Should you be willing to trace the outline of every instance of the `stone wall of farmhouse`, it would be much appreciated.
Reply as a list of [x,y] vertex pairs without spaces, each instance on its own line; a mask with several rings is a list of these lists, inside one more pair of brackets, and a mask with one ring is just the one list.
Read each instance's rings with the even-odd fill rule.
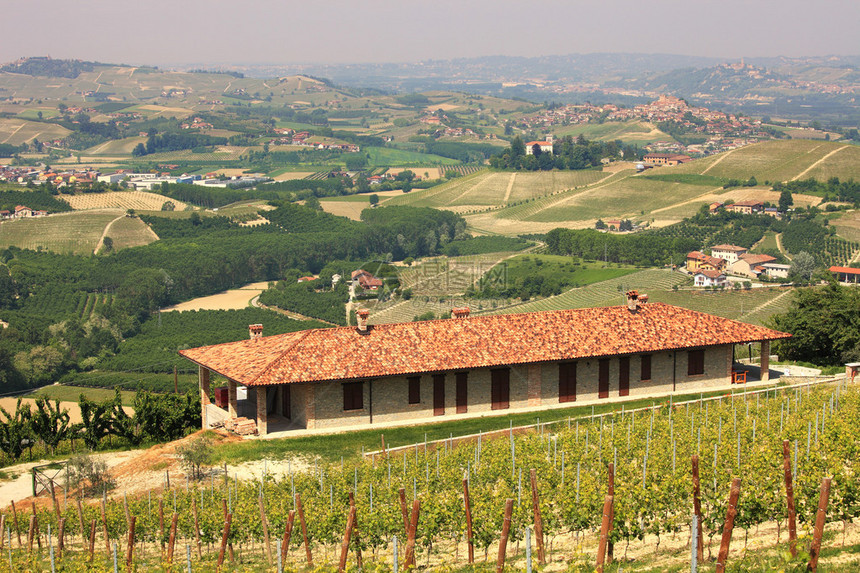
[[[420,402],[408,404],[408,382],[406,377],[392,377],[363,382],[363,409],[344,411],[343,383],[339,382],[292,386],[293,420],[310,428],[333,428],[371,423],[380,424],[442,417],[434,415],[434,382],[432,373],[420,376]],[[705,348],[703,374],[688,376],[688,350],[655,353],[651,355],[651,380],[640,380],[642,356],[630,355],[629,396],[667,395],[673,391],[673,370],[675,393],[691,393],[730,385],[731,378],[732,345]],[[491,391],[491,368],[468,371],[467,414],[504,412],[534,408],[559,407],[559,363],[510,366],[509,410],[492,410]],[[577,360],[576,402],[560,404],[571,405],[598,401],[599,360],[595,358]],[[456,372],[445,372],[445,418],[456,418]],[[609,400],[619,396],[619,356],[609,358]]]

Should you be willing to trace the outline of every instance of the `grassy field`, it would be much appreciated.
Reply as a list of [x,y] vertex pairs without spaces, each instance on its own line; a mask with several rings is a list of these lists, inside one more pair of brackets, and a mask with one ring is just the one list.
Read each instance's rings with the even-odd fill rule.
[[831,216],[831,224],[836,228],[838,235],[853,241],[860,241],[860,210],[854,209],[835,216]]
[[101,144],[92,147],[84,151],[83,154],[91,156],[101,156],[130,155],[135,147],[141,143],[146,143],[147,137],[134,136],[118,140],[111,140]]
[[777,140],[755,144],[685,164],[674,168],[674,173],[692,173],[745,180],[754,175],[759,182],[791,180],[809,170],[802,178],[819,177],[823,174],[839,176],[841,178],[860,177],[860,147],[844,149],[824,159],[829,153],[846,146],[841,143],[807,140]]
[[593,123],[573,125],[559,129],[554,133],[558,136],[570,135],[574,137],[581,135],[590,140],[605,141],[611,141],[620,140],[626,143],[635,143],[642,145],[658,141],[675,141],[672,137],[656,128],[653,123],[637,120],[621,122],[605,122],[601,124]]
[[15,118],[0,118],[0,143],[5,143],[15,145],[19,145],[30,142],[34,139],[38,139],[43,142],[66,137],[71,132],[62,126],[48,123],[44,123]]
[[364,150],[370,156],[369,160],[369,165],[374,167],[406,165],[454,165],[460,163],[456,160],[435,155],[420,153],[389,148],[374,147],[370,147]]
[[565,287],[582,286],[617,278],[636,272],[636,268],[613,265],[606,266],[602,263],[586,263],[567,256],[536,254],[522,254],[509,259],[501,263],[505,269],[505,279],[508,284],[515,284],[529,278],[540,277],[544,279],[555,279]]
[[125,210],[129,209],[142,210],[154,210],[159,211],[166,200],[174,203],[176,210],[183,210],[188,206],[181,201],[158,194],[144,191],[119,191],[117,192],[91,193],[81,193],[73,195],[61,195],[60,198],[68,202],[74,210],[104,209],[108,208]]
[[99,210],[97,211],[62,213],[40,218],[7,221],[0,224],[0,247],[14,246],[24,249],[35,250],[40,247],[46,250],[59,253],[88,254],[93,252],[106,226],[115,219],[123,216],[123,212],[115,210]]
[[127,248],[145,245],[158,240],[157,235],[139,218],[122,217],[115,220],[109,224],[105,232],[106,237],[110,237],[113,242],[113,246],[114,250],[119,250]]
[[[101,402],[115,398],[115,390],[107,388],[95,388],[81,387],[58,384],[48,386],[42,387],[24,396],[27,398],[34,398],[45,396],[52,400],[57,400],[67,402],[77,402],[82,393],[90,400]],[[135,392],[129,391],[120,391],[122,404],[130,407],[133,403]]]

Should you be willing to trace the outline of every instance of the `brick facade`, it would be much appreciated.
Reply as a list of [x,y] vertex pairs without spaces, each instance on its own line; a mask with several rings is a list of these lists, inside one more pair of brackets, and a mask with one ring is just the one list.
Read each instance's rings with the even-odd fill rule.
[[[311,429],[334,429],[345,426],[396,423],[414,420],[438,420],[440,416],[434,416],[433,379],[429,373],[420,377],[420,403],[408,404],[408,382],[406,377],[392,377],[370,380],[363,382],[363,409],[344,411],[342,382],[292,384],[292,421]],[[703,391],[729,386],[731,382],[732,345],[705,348],[704,374],[688,376],[688,349],[651,353],[651,380],[641,380],[641,355],[630,356],[629,397],[655,396]],[[492,411],[490,369],[479,369],[468,372],[467,414],[485,414],[559,407],[559,363],[544,363],[510,367],[510,408]],[[571,406],[598,401],[598,357],[577,360],[576,401],[563,404]],[[445,376],[445,418],[456,418],[456,372],[447,372]],[[619,398],[619,357],[609,357],[609,400]]]

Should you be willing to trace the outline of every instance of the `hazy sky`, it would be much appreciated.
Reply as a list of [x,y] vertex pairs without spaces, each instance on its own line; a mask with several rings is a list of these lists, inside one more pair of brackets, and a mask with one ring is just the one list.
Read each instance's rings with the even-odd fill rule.
[[118,63],[166,65],[189,62],[351,63],[368,62],[396,62],[490,55],[530,56],[598,52],[667,53],[735,58],[748,56],[860,54],[860,1],[854,0],[426,0],[164,0],[5,0],[0,27],[0,60],[7,61],[24,56],[49,55],[56,58],[76,58]]

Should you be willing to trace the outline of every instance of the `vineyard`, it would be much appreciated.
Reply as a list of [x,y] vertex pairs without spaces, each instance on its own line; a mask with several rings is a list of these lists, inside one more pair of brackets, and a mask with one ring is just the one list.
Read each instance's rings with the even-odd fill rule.
[[14,246],[24,249],[38,250],[39,248],[57,253],[76,254],[91,254],[96,246],[106,226],[122,213],[107,210],[103,211],[62,213],[45,217],[7,221],[0,225],[0,247]]
[[184,202],[155,193],[140,191],[118,191],[120,192],[84,193],[72,195],[61,195],[61,198],[68,202],[74,210],[104,209],[108,208],[127,210],[127,209],[160,211],[165,202],[169,201],[173,202],[176,210],[184,210],[188,206]]
[[[263,474],[259,481],[241,481],[216,469],[199,481],[166,476],[161,490],[143,497],[120,496],[80,505],[56,488],[54,505],[11,508],[3,514],[13,568],[25,569],[47,561],[47,544],[53,559],[80,567],[90,558],[101,568],[113,552],[141,569],[175,559],[183,568],[188,560],[195,570],[212,570],[235,560],[233,569],[275,570],[274,559],[292,569],[315,563],[343,569],[351,548],[381,571],[388,571],[395,536],[405,565],[436,567],[474,559],[486,562],[490,553],[521,569],[525,535],[530,533],[539,559],[588,570],[603,521],[601,547],[629,570],[636,570],[640,557],[692,538],[690,522],[697,500],[703,533],[700,565],[708,569],[714,561],[727,511],[730,485],[735,479],[732,507],[734,538],[719,551],[722,562],[737,560],[759,528],[767,524],[768,544],[785,543],[793,532],[794,512],[787,508],[785,481],[790,480],[799,536],[797,562],[808,559],[809,539],[816,519],[835,525],[824,543],[837,546],[836,530],[844,534],[858,514],[858,418],[860,391],[841,381],[823,385],[786,386],[672,405],[671,400],[653,407],[535,425],[528,428],[409,446],[393,451],[382,451],[329,464],[314,461],[301,472],[298,466]],[[604,503],[612,470],[614,491],[608,521]],[[823,478],[832,478],[826,498],[819,490]],[[693,478],[690,457],[697,456],[698,480]],[[35,554],[36,540],[44,549]]]

